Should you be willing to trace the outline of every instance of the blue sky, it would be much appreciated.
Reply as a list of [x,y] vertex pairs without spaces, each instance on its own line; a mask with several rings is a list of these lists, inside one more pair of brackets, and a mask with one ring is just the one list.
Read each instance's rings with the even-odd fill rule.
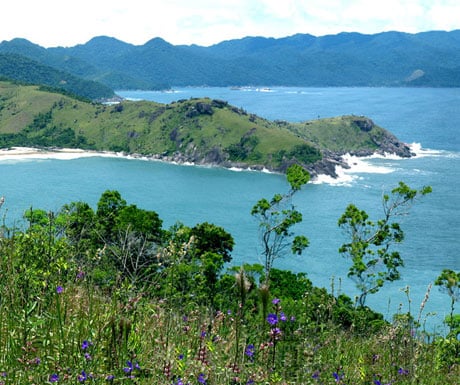
[[432,30],[449,30],[460,29],[460,0],[454,0],[173,0],[80,0],[76,1],[58,0],[16,0],[2,2],[0,13],[0,41],[21,37],[46,47],[55,46],[71,46],[84,43],[95,36],[106,35],[137,45],[142,44],[155,37],[160,37],[173,44],[195,44],[207,46],[226,40],[251,36],[282,37],[300,33],[307,33],[317,36],[347,32],[375,33],[393,30],[413,33]]

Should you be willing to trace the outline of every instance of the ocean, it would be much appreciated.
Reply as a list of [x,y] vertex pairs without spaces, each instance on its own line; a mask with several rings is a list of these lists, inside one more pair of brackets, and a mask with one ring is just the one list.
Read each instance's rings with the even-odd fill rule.
[[[167,103],[175,100],[206,96],[227,101],[236,106],[269,119],[300,121],[346,114],[364,115],[395,134],[401,140],[410,144],[417,156],[404,160],[393,156],[349,159],[351,170],[339,170],[340,177],[336,180],[325,177],[307,185],[294,199],[294,203],[303,216],[303,222],[295,229],[309,238],[310,246],[302,256],[286,256],[275,261],[275,267],[306,273],[313,283],[337,294],[344,293],[353,298],[357,292],[347,273],[350,262],[339,255],[338,248],[346,239],[336,222],[350,202],[367,211],[374,221],[382,215],[381,196],[403,181],[415,189],[430,184],[434,192],[414,204],[407,216],[398,218],[405,233],[405,240],[398,248],[405,262],[401,280],[386,284],[379,293],[368,297],[367,304],[390,319],[396,314],[410,311],[417,320],[420,306],[429,287],[444,268],[460,271],[460,171],[460,89],[402,88],[207,88],[177,88],[169,92],[119,91],[119,95],[131,99],[144,99]],[[117,189],[127,201],[140,207],[158,212],[166,228],[179,221],[190,226],[206,221],[223,227],[233,235],[236,243],[231,264],[261,263],[257,224],[250,214],[251,208],[262,197],[271,198],[274,193],[287,191],[288,186],[283,175],[251,171],[230,170],[198,166],[168,164],[163,162],[121,157],[82,156],[74,155],[59,158],[0,157],[1,194],[6,198],[0,212],[8,222],[21,223],[22,212],[30,207],[56,211],[64,204],[74,201],[86,201],[95,207],[102,192],[108,189]],[[450,309],[450,298],[433,285],[428,301],[420,318],[428,331],[445,331],[442,321]]]

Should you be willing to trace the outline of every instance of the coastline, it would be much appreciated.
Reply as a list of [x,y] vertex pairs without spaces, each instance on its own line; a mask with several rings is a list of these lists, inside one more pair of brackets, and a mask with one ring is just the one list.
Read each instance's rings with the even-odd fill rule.
[[87,157],[121,157],[121,153],[109,152],[103,152],[69,148],[48,148],[44,149],[29,147],[13,147],[5,149],[0,149],[0,162],[4,160],[11,160],[56,159],[66,160]]
[[[139,154],[129,154],[120,152],[98,151],[69,148],[45,148],[23,147],[12,147],[5,149],[0,149],[0,162],[5,161],[37,160],[48,159],[69,160],[81,158],[96,157],[104,157],[163,162],[171,164],[204,167],[221,167],[235,172],[250,171],[273,173],[278,173],[261,167],[246,167],[243,165],[230,164],[232,165],[216,164],[195,163],[176,158],[153,155],[148,156]],[[405,159],[397,155],[388,153],[380,154],[375,153],[371,155],[361,156],[347,153],[339,156],[329,157],[325,161],[321,166],[315,165],[309,170],[312,177],[310,183],[317,184],[345,185],[351,183],[362,173],[391,173],[393,169],[380,166],[372,166],[366,161],[373,158],[396,159]],[[427,152],[422,150],[419,144],[414,143],[408,146],[415,150],[414,157],[423,156]]]

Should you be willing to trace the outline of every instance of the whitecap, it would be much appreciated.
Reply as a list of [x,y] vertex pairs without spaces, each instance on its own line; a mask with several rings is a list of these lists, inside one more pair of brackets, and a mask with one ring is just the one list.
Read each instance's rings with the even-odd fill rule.
[[349,154],[345,154],[342,158],[350,168],[343,171],[347,174],[363,173],[384,174],[388,174],[394,172],[395,170],[394,168],[382,165],[378,165],[367,161],[369,159],[371,159],[375,156],[365,157],[363,158],[355,156]]

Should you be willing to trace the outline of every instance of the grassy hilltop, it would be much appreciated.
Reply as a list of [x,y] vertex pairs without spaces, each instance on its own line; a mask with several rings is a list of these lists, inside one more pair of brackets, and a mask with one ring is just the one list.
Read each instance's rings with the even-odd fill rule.
[[354,152],[364,154],[380,151],[392,151],[408,157],[408,149],[387,131],[377,126],[368,118],[352,116],[317,120],[295,124],[282,121],[270,121],[230,105],[224,101],[205,98],[184,100],[166,105],[147,101],[123,101],[114,105],[90,103],[34,86],[23,86],[0,81],[0,147],[25,146],[80,148],[101,151],[113,151],[159,157],[170,160],[219,165],[225,167],[234,166],[262,168],[283,172],[289,164],[298,163],[315,173],[313,165],[323,160],[325,153],[337,153]]

